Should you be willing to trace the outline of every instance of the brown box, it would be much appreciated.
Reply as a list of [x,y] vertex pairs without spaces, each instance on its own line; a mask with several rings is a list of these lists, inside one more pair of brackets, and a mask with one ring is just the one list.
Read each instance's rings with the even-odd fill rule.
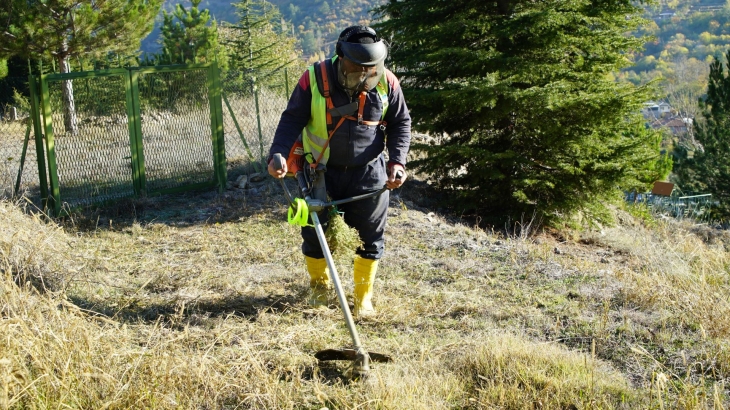
[[667,196],[671,196],[674,187],[673,183],[658,181],[656,181],[653,186],[651,193],[655,195]]

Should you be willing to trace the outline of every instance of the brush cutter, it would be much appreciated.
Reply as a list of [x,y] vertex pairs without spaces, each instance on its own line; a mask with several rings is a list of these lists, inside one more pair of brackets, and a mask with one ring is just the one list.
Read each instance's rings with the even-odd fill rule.
[[[351,313],[320,221],[317,212],[329,207],[376,196],[384,192],[387,188],[371,193],[340,200],[327,202],[320,198],[326,198],[326,192],[324,188],[324,169],[320,167],[314,171],[306,167],[295,167],[294,175],[299,183],[301,192],[304,199],[293,197],[283,179],[280,180],[290,206],[289,211],[289,222],[295,221],[301,225],[306,225],[309,218],[315,230],[329,270],[330,279],[333,283],[346,324],[352,339],[353,348],[328,349],[317,352],[314,357],[322,361],[339,360],[349,360],[354,362],[352,374],[352,378],[362,378],[367,377],[370,369],[369,362],[392,362],[392,357],[383,354],[366,351],[362,345]],[[275,169],[283,168],[284,160],[282,154],[275,154],[273,158]]]

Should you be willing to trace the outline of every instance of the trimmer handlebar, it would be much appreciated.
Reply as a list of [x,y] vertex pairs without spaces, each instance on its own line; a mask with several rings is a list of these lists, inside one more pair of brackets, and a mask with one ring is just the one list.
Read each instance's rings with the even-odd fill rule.
[[[318,212],[325,208],[364,199],[377,196],[387,190],[387,186],[384,186],[377,191],[349,198],[327,202],[311,198],[307,195],[308,187],[302,185],[301,171],[299,171],[295,177],[300,184],[300,187],[305,195],[305,199],[307,203],[308,207],[311,212]],[[275,153],[272,158],[275,170],[281,170],[286,162],[281,153]],[[293,205],[293,198],[282,178],[281,183],[288,201],[290,205]],[[402,178],[403,173],[399,169],[396,174],[396,179]]]

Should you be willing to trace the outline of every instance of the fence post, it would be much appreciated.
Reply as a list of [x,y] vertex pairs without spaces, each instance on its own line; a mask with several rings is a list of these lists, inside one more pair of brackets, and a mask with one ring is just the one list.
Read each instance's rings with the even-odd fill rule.
[[59,215],[61,210],[60,191],[58,176],[58,171],[55,150],[55,144],[52,121],[52,113],[50,103],[50,94],[48,84],[47,75],[40,75],[41,82],[40,87],[42,120],[45,132],[46,148],[48,155],[48,165],[50,188],[49,199],[52,199],[52,205],[54,214]]
[[264,157],[263,136],[261,124],[261,120],[259,104],[258,87],[255,82],[257,78],[253,77],[252,78],[254,92],[255,104],[257,123],[259,142],[260,148],[260,155],[258,160]]
[[19,190],[26,157],[27,150],[31,128],[31,122],[29,121],[27,125],[25,137],[21,155],[15,187],[13,194],[13,197],[17,196]]
[[207,70],[208,76],[209,103],[210,107],[211,123],[211,129],[213,138],[214,164],[216,178],[219,186],[219,192],[223,192],[226,188],[227,174],[222,111],[221,97],[222,93],[218,66],[215,61]]
[[141,127],[139,91],[139,73],[136,69],[128,68],[125,81],[126,105],[126,111],[128,119],[128,125],[130,144],[130,158],[132,170],[133,184],[136,196],[146,196],[146,183],[145,166]]
[[42,209],[46,210],[48,206],[48,187],[44,145],[44,137],[41,125],[39,105],[39,95],[38,85],[34,76],[30,73],[28,78],[30,91],[31,117],[35,137],[37,162],[39,179],[39,185],[42,205]]
[[289,83],[288,68],[286,67],[284,67],[285,85],[285,98],[289,98],[290,94],[289,87]]

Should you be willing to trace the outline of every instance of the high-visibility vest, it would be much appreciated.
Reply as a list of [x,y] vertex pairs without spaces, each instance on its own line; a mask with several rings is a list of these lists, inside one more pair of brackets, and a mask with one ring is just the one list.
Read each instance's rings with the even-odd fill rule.
[[386,124],[384,120],[388,106],[388,84],[385,71],[376,87],[383,106],[380,121],[365,121],[362,117],[367,92],[361,92],[359,99],[357,116],[349,115],[341,115],[335,125],[333,116],[329,110],[334,108],[331,100],[328,71],[327,66],[332,66],[338,57],[336,56],[331,59],[316,63],[308,68],[312,98],[310,119],[302,133],[302,140],[305,156],[310,165],[316,167],[319,163],[326,164],[329,158],[329,140],[340,125],[346,120],[354,121],[360,124],[385,126]]

